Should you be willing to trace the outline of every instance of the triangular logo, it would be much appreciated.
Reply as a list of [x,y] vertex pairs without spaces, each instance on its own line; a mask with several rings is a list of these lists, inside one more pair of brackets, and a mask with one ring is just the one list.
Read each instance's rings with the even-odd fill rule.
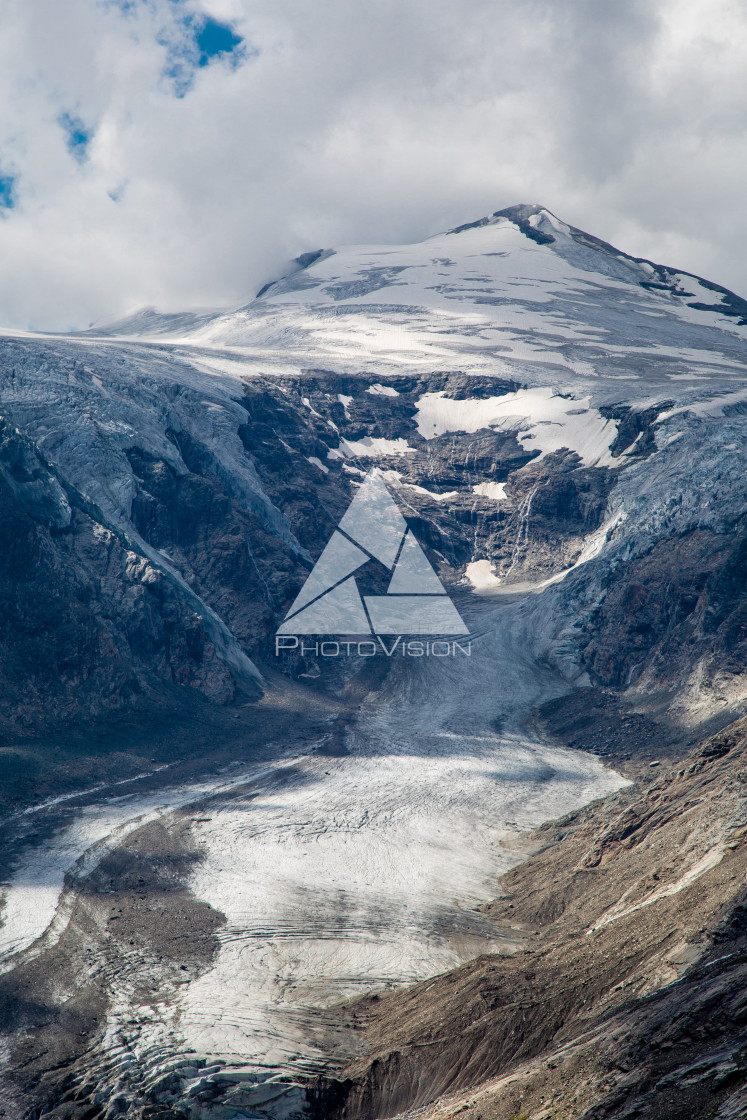
[[388,594],[446,594],[444,587],[428,561],[421,547],[410,530],[408,529],[388,589]]
[[[375,467],[368,474],[300,591],[277,633],[291,635],[318,634],[413,634],[426,635],[467,634],[468,630],[385,485],[381,472]],[[361,597],[353,572],[374,558],[393,571],[386,595]]]

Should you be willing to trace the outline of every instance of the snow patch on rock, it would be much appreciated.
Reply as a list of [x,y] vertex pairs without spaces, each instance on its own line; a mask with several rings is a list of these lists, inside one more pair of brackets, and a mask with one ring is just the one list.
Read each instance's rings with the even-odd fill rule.
[[520,440],[527,443],[530,450],[537,447],[539,459],[552,452],[565,448],[575,451],[585,465],[612,465],[615,461],[609,450],[617,435],[617,421],[603,417],[587,396],[577,399],[561,394],[548,386],[510,392],[501,396],[482,398],[452,399],[443,391],[428,393],[418,400],[415,420],[418,432],[427,440],[453,431],[472,432],[486,428],[517,431]]

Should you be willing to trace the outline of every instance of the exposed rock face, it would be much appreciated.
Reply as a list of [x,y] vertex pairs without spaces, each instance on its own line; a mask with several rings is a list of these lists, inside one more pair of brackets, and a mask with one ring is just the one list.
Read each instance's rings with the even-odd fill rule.
[[[320,372],[281,381],[257,378],[231,387],[233,396],[220,395],[194,419],[195,394],[185,387],[145,425],[142,395],[154,392],[149,365],[138,353],[123,377],[130,403],[117,401],[117,423],[107,421],[113,394],[102,398],[96,382],[111,375],[108,353],[99,358],[100,375],[86,368],[97,398],[90,404],[84,385],[70,390],[69,377],[80,368],[66,343],[57,354],[46,343],[43,362],[57,361],[65,392],[45,383],[45,405],[30,411],[17,367],[20,363],[30,381],[43,375],[34,364],[34,346],[10,345],[13,420],[25,417],[25,436],[6,422],[8,455],[32,457],[33,470],[19,462],[8,468],[8,502],[20,503],[26,528],[7,517],[5,565],[15,565],[15,579],[58,584],[52,593],[34,583],[35,623],[8,606],[4,646],[23,686],[23,712],[10,687],[2,698],[7,722],[31,731],[149,701],[162,685],[191,685],[219,704],[258,690],[250,661],[273,665],[272,635],[353,496],[353,485],[372,463],[364,457],[370,446],[445,582],[453,587],[465,563],[484,555],[511,578],[542,577],[572,563],[603,516],[616,471],[582,466],[575,452],[554,452],[540,461],[512,432],[487,428],[424,439],[413,425],[418,401],[428,390],[468,403],[516,391],[516,385],[457,374],[398,379],[382,393],[380,383]],[[25,630],[34,626],[54,633],[45,656],[24,659]],[[50,612],[53,601],[68,621],[61,627]],[[505,485],[502,502],[490,495],[490,484]],[[283,664],[294,675],[306,666],[293,659]],[[216,434],[211,409],[227,427]],[[62,689],[68,700],[52,698]]]
[[744,528],[736,525],[734,533],[721,535],[696,528],[684,535],[655,545],[647,555],[628,564],[624,580],[614,581],[589,623],[590,637],[582,658],[594,677],[607,686],[626,687],[634,677],[646,677],[674,691],[690,674],[695,663],[702,660],[706,672],[739,677],[747,663],[747,601],[745,597],[745,577],[747,573],[747,540]]
[[107,523],[99,509],[56,475],[29,440],[4,421],[0,433],[0,620],[2,648],[2,723],[5,736],[27,733],[81,714],[90,716],[136,703],[154,685],[188,685],[221,702],[233,697],[235,684],[225,664],[219,659],[195,603],[140,551],[136,543]]

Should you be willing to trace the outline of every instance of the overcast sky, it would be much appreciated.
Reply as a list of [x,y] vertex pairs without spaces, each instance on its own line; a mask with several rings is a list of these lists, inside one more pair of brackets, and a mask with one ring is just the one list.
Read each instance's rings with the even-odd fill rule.
[[564,219],[639,255],[696,272],[747,295],[747,4],[739,0],[307,0],[3,0],[0,22],[0,325],[64,330],[151,304],[163,310],[244,303],[299,252],[346,243],[413,241],[519,201],[541,202]]

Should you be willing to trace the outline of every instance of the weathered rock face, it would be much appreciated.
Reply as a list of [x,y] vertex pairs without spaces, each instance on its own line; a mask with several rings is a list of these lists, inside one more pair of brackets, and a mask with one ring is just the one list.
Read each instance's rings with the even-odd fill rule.
[[185,594],[126,537],[106,523],[100,512],[75,489],[61,482],[30,441],[4,421],[0,433],[0,636],[2,647],[2,728],[5,736],[18,736],[79,715],[91,716],[135,704],[155,685],[190,686],[220,702],[232,698],[235,686],[227,667],[217,656],[203,620]]
[[691,675],[695,664],[702,664],[709,675],[721,674],[739,678],[747,661],[747,539],[744,528],[736,525],[733,533],[720,535],[695,528],[685,535],[656,544],[647,555],[629,563],[621,577],[611,583],[603,602],[588,622],[589,639],[582,657],[591,674],[603,684],[624,689],[634,677],[647,679],[674,690]]

